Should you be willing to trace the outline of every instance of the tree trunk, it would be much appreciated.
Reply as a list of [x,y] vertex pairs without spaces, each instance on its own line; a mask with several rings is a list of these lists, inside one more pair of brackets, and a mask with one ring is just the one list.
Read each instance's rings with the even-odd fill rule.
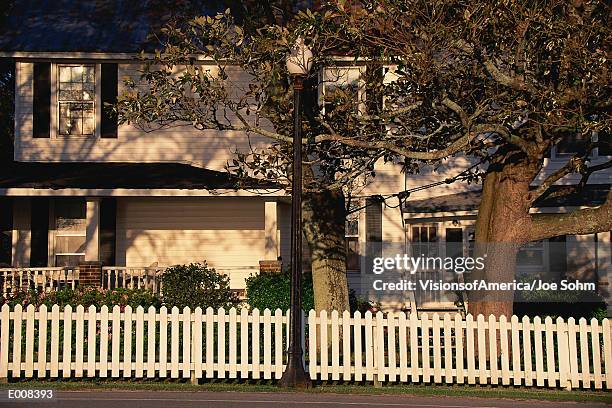
[[304,195],[304,225],[305,237],[310,249],[311,255],[315,311],[325,310],[329,312],[333,310],[343,311],[349,310],[348,285],[346,270],[345,229],[345,214],[344,197],[341,191],[325,191],[314,193],[308,193]]
[[[529,207],[527,200],[530,181],[537,168],[526,160],[518,164],[506,165],[500,169],[492,165],[483,184],[483,191],[475,231],[475,257],[485,257],[484,270],[474,270],[470,277],[471,282],[482,281],[489,283],[510,283],[515,279],[516,257],[521,246],[527,242],[526,238],[530,224]],[[471,291],[468,298],[468,311],[475,316],[482,314],[486,319],[490,315],[499,316],[504,315],[509,318],[513,312],[513,291]]]

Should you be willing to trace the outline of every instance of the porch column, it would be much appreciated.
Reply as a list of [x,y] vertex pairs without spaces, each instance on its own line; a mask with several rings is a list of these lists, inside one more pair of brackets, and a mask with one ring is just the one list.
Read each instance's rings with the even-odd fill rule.
[[12,267],[30,267],[31,240],[31,202],[29,198],[25,197],[15,197],[13,201],[13,216],[12,239]]
[[275,201],[265,202],[265,209],[264,238],[265,242],[264,255],[264,260],[260,260],[260,272],[281,272],[281,263],[278,259],[279,253],[278,224],[277,202]]
[[86,207],[86,237],[85,260],[88,261],[99,261],[100,259],[99,255],[100,237],[99,231],[100,227],[100,198],[87,198]]
[[274,200],[269,202],[265,202],[265,260],[276,260],[279,254],[278,251],[278,244],[279,242],[278,237],[277,208],[277,204]]

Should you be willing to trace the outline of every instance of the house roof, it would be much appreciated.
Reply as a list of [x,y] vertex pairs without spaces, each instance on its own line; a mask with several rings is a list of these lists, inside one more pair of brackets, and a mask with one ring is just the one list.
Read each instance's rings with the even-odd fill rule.
[[171,20],[174,15],[205,15],[214,14],[219,10],[214,1],[183,0],[179,1],[157,0],[91,0],[85,1],[63,0],[14,0],[0,31],[0,52],[87,52],[128,53],[139,52],[143,49],[154,49],[153,43],[148,36]]
[[14,189],[23,188],[48,189],[154,189],[222,190],[235,189],[272,189],[276,188],[274,184],[268,182],[264,183],[254,179],[241,183],[238,178],[227,173],[205,169],[177,163],[22,163],[11,163],[0,170],[0,189]]
[[[453,211],[474,211],[478,209],[482,192],[482,190],[473,190],[460,193],[446,195],[419,200],[407,201],[403,211],[407,213],[429,213]],[[588,185],[579,193],[570,194],[562,197],[552,198],[540,198],[535,202],[534,207],[554,207],[595,206],[603,204],[610,189],[610,184],[595,184]],[[553,186],[551,189],[552,192],[563,186]]]

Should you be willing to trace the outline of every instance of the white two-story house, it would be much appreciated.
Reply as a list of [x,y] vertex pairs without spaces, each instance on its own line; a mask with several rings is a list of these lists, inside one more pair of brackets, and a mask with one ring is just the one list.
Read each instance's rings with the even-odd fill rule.
[[[0,57],[15,60],[15,119],[14,162],[4,167],[0,176],[0,228],[4,245],[0,246],[0,263],[12,268],[76,266],[87,263],[136,268],[205,261],[230,276],[232,288],[244,289],[244,278],[260,270],[260,261],[289,260],[290,196],[258,183],[236,190],[236,180],[223,169],[235,149],[247,148],[250,143],[269,143],[264,138],[249,141],[243,133],[198,131],[188,126],[145,132],[130,125],[119,125],[102,107],[113,102],[122,91],[124,78],[139,78],[137,54],[147,47],[147,34],[160,27],[168,16],[145,1],[135,6],[127,1],[77,2],[24,0],[12,8],[0,40]],[[359,251],[369,243],[385,243],[391,253],[412,243],[437,246],[441,255],[459,247],[465,253],[469,253],[477,211],[479,187],[457,183],[429,188],[411,195],[403,205],[385,205],[373,198],[432,183],[454,175],[471,165],[467,159],[455,158],[434,172],[426,169],[417,176],[403,174],[397,165],[379,164],[376,177],[356,197],[355,206],[364,208],[347,219],[348,274],[352,286],[366,296],[371,289],[363,286],[361,276],[371,272]],[[586,242],[590,252],[582,266],[594,281],[605,282],[610,268],[610,232],[588,236],[559,238],[560,242]],[[522,270],[556,273],[577,258],[574,254],[550,251],[549,241],[531,245],[521,253],[519,261]],[[589,196],[573,197],[570,201],[541,203],[537,211],[561,211],[602,201],[610,185],[611,173],[601,172],[590,179]],[[454,293],[410,296],[391,300],[400,307],[444,308],[456,306]],[[546,169],[558,168],[573,148],[571,142],[553,151]],[[599,157],[611,154],[600,150]]]

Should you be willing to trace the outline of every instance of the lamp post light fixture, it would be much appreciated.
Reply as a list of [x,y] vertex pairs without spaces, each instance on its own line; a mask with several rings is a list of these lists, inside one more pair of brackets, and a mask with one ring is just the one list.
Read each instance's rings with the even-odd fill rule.
[[293,78],[294,98],[294,121],[293,154],[292,204],[291,215],[291,283],[288,358],[287,365],[279,383],[280,387],[301,388],[310,388],[312,384],[309,374],[305,370],[302,359],[303,351],[301,343],[302,333],[302,221],[301,213],[302,199],[302,132],[301,109],[301,96],[303,88],[303,80],[311,68],[313,54],[305,44],[302,38],[298,38],[293,49],[286,59],[287,70]]

